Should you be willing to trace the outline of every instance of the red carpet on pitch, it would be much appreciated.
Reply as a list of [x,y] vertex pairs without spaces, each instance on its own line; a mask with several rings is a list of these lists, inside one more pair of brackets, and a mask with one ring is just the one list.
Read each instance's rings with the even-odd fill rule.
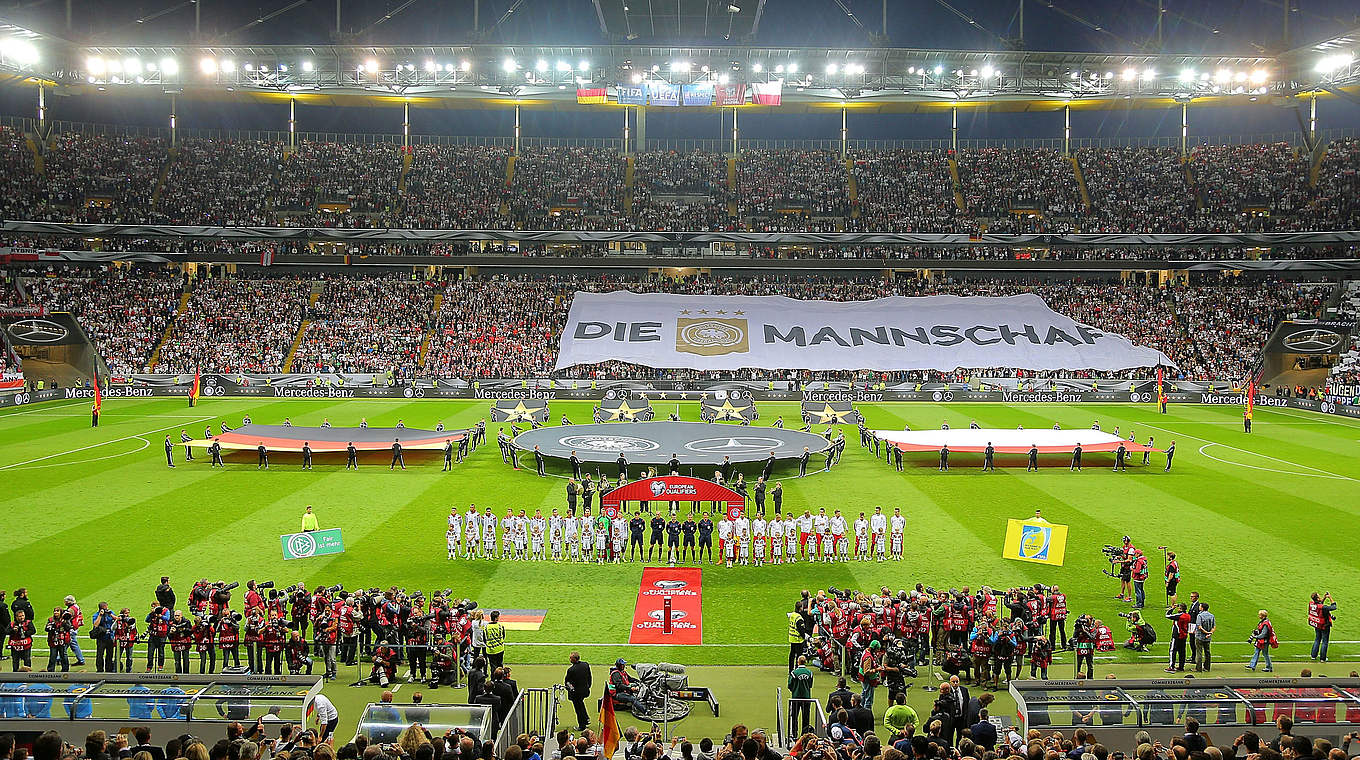
[[[702,639],[701,568],[669,568],[649,567],[644,569],[636,603],[629,644],[644,644],[701,645]],[[664,633],[664,601],[667,596],[671,598],[671,634]]]

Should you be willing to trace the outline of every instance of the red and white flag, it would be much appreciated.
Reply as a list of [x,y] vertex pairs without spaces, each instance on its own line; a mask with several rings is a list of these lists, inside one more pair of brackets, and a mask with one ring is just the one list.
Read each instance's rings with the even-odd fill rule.
[[774,81],[752,84],[752,102],[757,105],[778,106],[782,104],[782,89],[783,79]]

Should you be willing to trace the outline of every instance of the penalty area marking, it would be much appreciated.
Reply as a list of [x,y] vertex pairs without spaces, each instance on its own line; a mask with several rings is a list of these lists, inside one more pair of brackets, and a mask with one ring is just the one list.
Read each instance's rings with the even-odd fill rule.
[[[1282,474],[1340,480],[1356,480],[1347,476],[1331,473],[1304,465],[1283,460],[1261,454],[1256,454],[1224,444],[1210,442],[1197,449],[1200,454],[1208,458],[1221,463],[1262,471],[1267,471]],[[1220,446],[1244,452],[1252,456],[1257,456],[1300,467],[1317,470],[1317,472],[1311,473],[1285,470],[1274,468],[1257,466],[1218,458],[1205,451],[1212,446]]]
[[36,469],[65,466],[76,464],[84,464],[121,457],[140,452],[151,446],[150,442],[144,438],[139,437],[132,437],[142,442],[142,446],[125,452],[88,459],[82,459],[65,462],[61,462],[46,464],[39,464],[28,466],[19,467],[15,469]]
[[10,417],[32,414],[49,411],[53,409],[65,408],[73,406],[86,404],[87,403],[83,400],[72,402],[54,406],[41,406],[31,409],[25,409],[21,411],[11,411],[0,413],[0,420]]
[[[97,443],[16,463],[0,466],[0,471],[8,470],[43,461],[95,448],[112,443],[135,439],[142,440],[143,436],[183,426],[178,425],[170,425],[136,434]],[[214,419],[211,417],[203,417],[196,421]]]

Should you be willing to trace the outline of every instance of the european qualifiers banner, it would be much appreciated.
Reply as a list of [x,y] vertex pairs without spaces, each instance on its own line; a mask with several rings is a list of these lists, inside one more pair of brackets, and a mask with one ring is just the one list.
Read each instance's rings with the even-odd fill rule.
[[652,367],[706,370],[769,369],[902,371],[927,369],[947,372],[963,367],[1011,367],[1035,371],[1094,370],[1117,371],[1140,367],[1177,366],[1166,354],[1057,314],[1034,294],[1000,297],[895,297],[853,302],[801,300],[778,296],[727,296],[577,292],[560,340],[556,369],[616,360]]

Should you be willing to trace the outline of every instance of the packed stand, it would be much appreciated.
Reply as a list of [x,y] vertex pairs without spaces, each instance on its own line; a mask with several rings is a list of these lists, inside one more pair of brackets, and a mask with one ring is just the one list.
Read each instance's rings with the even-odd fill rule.
[[434,289],[424,281],[412,281],[408,276],[379,276],[337,277],[326,279],[319,299],[306,310],[307,325],[293,360],[291,372],[383,373],[391,371],[396,378],[414,375],[426,329],[433,312]]
[[507,227],[507,220],[500,216],[499,207],[506,193],[506,172],[510,151],[505,147],[472,145],[416,145],[411,148],[413,159],[403,186],[404,205],[399,219],[401,226],[422,229],[499,229]]
[[[1069,160],[1052,149],[1014,148],[982,148],[959,151],[958,170],[968,213],[975,217],[989,217],[1013,223],[1009,218],[1011,207],[1032,208],[1036,206],[1047,216],[1076,216],[1085,212],[1074,170]],[[1019,229],[1001,229],[1004,225],[994,223],[988,231],[1027,232],[1041,223],[1034,219],[1027,227]]]
[[1194,342],[1194,357],[1206,378],[1235,381],[1241,388],[1257,369],[1261,359],[1261,350],[1274,327],[1284,318],[1315,319],[1332,289],[1333,285],[1267,280],[1254,280],[1235,284],[1206,284],[1176,289],[1174,293],[1177,314],[1186,332]]
[[636,229],[650,231],[713,231],[731,229],[733,220],[729,216],[728,205],[733,195],[727,185],[727,158],[725,154],[705,152],[654,151],[636,154],[634,160],[632,212]]
[[303,141],[298,144],[296,152],[282,163],[275,205],[280,212],[302,212],[302,219],[310,221],[322,218],[321,204],[343,204],[348,206],[348,217],[352,219],[357,215],[387,212],[394,204],[403,161],[400,146],[390,143],[338,143]]
[[[1191,150],[1190,163],[1196,191],[1202,207],[1195,220],[1200,231],[1291,230],[1306,226],[1296,216],[1306,209],[1312,194],[1308,179],[1309,171],[1308,159],[1286,142],[1262,144],[1199,145]],[[1251,210],[1264,209],[1270,214],[1260,215]]]
[[1188,185],[1180,154],[1175,148],[1133,147],[1078,150],[1077,158],[1091,202],[1091,220],[1082,226],[1084,232],[1178,233],[1187,231],[1195,209],[1194,197]]
[[225,373],[238,372],[279,373],[295,337],[312,288],[311,281],[294,277],[260,278],[233,277],[201,279],[194,283],[186,310],[176,317],[169,336],[161,349],[154,372],[183,375],[197,371]]
[[35,173],[34,155],[27,145],[27,138],[23,133],[8,126],[0,126],[0,169],[0,217],[18,219],[34,218],[38,202],[38,178]]
[[169,166],[154,217],[156,223],[228,226],[270,226],[274,223],[269,211],[274,183],[283,158],[280,144],[270,142],[203,139],[189,138],[179,143]]
[[[789,149],[771,150],[743,150],[737,165],[739,196],[739,209],[741,216],[773,216],[784,210],[796,210],[811,216],[843,217],[848,215],[848,180],[844,157],[834,151]],[[794,215],[793,224],[801,221]]]
[[[569,229],[583,217],[602,216],[605,228],[616,226],[622,218],[626,161],[615,149],[589,147],[534,147],[522,149],[515,161],[513,178],[508,197],[509,213],[523,229],[553,228]],[[564,209],[564,213],[555,215],[550,212],[554,209]]]
[[49,206],[70,207],[69,213],[60,213],[50,208],[45,217],[54,220],[93,223],[114,222],[141,223],[149,219],[155,190],[168,155],[166,142],[159,138],[64,133],[54,138],[53,146],[44,152],[43,186]]
[[176,309],[183,287],[183,281],[179,273],[153,269],[110,268],[74,275],[65,274],[30,278],[25,283],[31,302],[53,312],[70,312],[76,317],[111,373],[118,377],[147,371],[153,353]]
[[1317,179],[1316,198],[1309,210],[1309,215],[1314,223],[1314,228],[1326,228],[1351,230],[1360,228],[1360,138],[1346,138],[1331,142],[1327,147],[1320,166]]
[[947,155],[943,150],[890,150],[855,151],[852,172],[856,188],[857,217],[849,221],[847,229],[881,232],[924,233],[955,232],[957,209]]

